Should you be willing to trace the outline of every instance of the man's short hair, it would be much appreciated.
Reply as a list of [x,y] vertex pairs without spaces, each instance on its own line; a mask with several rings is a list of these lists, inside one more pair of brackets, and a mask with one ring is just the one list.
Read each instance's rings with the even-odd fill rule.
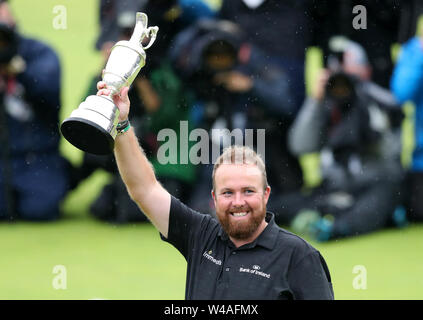
[[256,153],[253,149],[247,146],[240,146],[234,145],[224,149],[221,155],[217,159],[214,164],[212,176],[213,189],[214,193],[216,191],[215,180],[215,176],[216,172],[220,165],[225,164],[239,164],[256,165],[260,171],[262,175],[263,188],[265,191],[268,186],[267,175],[266,171],[265,164],[260,155]]

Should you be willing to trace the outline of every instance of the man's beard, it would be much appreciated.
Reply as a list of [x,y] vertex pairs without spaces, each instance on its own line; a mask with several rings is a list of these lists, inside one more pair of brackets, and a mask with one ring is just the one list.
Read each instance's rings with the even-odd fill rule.
[[[244,211],[249,211],[248,215],[248,219],[242,219],[241,221],[237,221],[231,217],[230,210],[217,215],[221,225],[224,230],[231,238],[239,240],[244,240],[249,238],[258,228],[264,219],[266,214],[265,208],[262,212],[253,211],[248,206]],[[244,209],[236,211],[242,212]]]

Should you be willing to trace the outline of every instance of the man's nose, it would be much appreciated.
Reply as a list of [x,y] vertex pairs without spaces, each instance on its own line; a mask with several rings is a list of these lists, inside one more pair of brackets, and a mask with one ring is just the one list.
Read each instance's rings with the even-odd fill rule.
[[232,205],[237,206],[243,206],[245,203],[244,197],[242,193],[243,192],[236,192],[234,198]]

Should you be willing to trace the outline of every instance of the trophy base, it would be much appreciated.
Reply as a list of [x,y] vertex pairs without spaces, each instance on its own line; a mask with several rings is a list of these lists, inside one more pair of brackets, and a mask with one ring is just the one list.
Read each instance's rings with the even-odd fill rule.
[[114,147],[114,140],[117,134],[116,127],[119,115],[119,111],[109,96],[104,96],[90,95],[80,105],[77,109],[72,112],[69,118],[65,119],[61,125],[61,132],[65,139],[78,148],[86,152],[99,155],[103,155],[111,153]]
[[79,149],[86,152],[98,155],[104,155],[109,154],[113,151],[114,145],[114,140],[109,132],[96,123],[86,119],[74,117],[69,117],[61,124],[61,131],[66,140]]

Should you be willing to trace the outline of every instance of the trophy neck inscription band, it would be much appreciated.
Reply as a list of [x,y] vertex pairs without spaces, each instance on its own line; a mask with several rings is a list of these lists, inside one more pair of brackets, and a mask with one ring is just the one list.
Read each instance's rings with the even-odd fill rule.
[[[110,72],[107,73],[110,75],[112,75],[121,79],[122,86],[120,87],[128,87],[131,85],[126,78],[118,74]],[[121,89],[114,86],[109,86],[108,84],[107,89],[111,89],[110,95],[109,93],[108,97],[112,97],[114,95],[119,93],[120,90]]]

